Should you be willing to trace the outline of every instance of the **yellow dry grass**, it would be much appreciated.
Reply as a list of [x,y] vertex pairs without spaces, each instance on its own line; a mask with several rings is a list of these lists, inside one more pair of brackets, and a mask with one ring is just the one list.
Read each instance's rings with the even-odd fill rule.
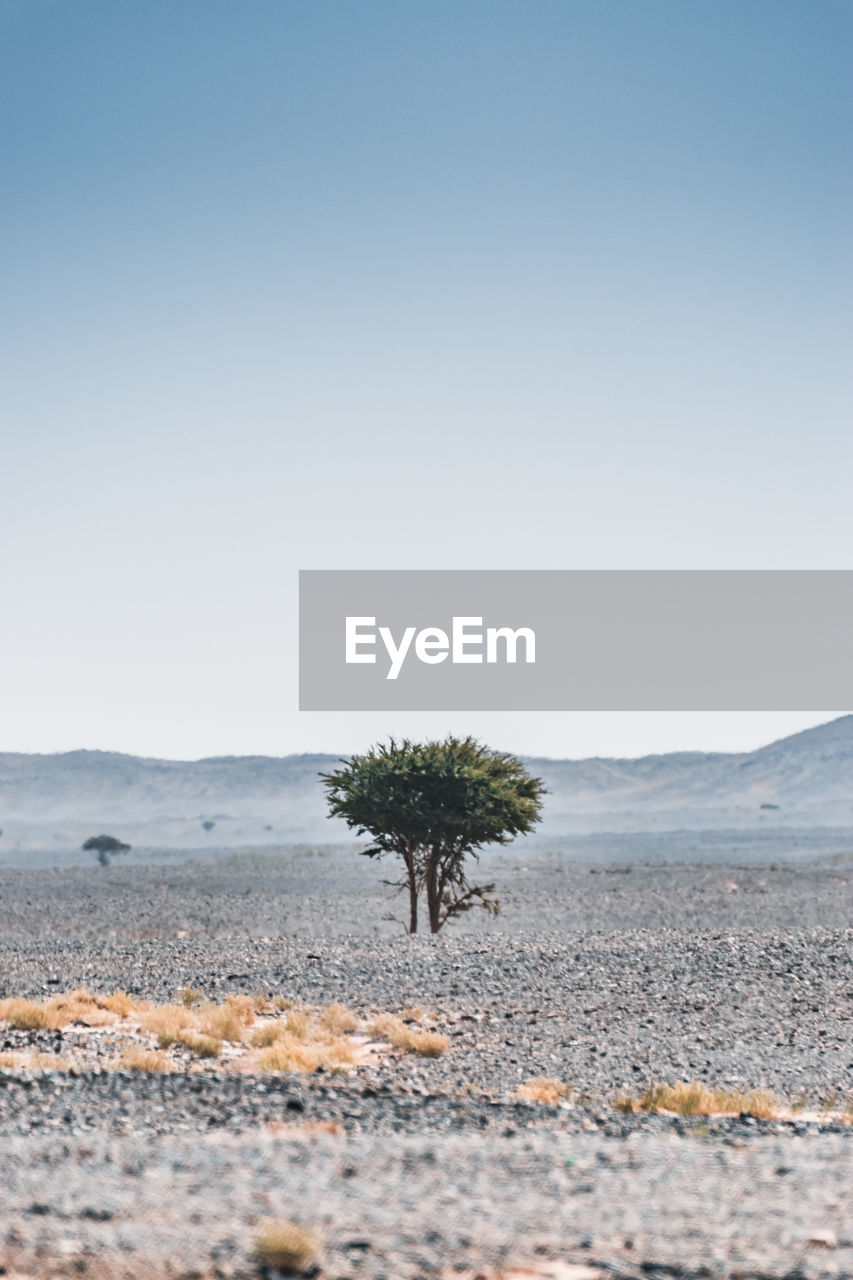
[[253,1038],[263,1045],[256,1059],[257,1065],[262,1071],[281,1072],[314,1072],[320,1067],[329,1070],[341,1069],[353,1065],[357,1059],[357,1048],[350,1036],[334,1034],[318,1022],[304,1035],[294,1036],[286,1025],[272,1025],[257,1032]]
[[23,1030],[60,1030],[72,1023],[93,1027],[111,1025],[128,1013],[134,1007],[131,998],[121,991],[104,996],[94,996],[83,988],[72,992],[54,996],[44,1001],[27,1000],[13,997],[0,1001],[0,1019],[8,1022],[11,1027]]
[[34,1069],[57,1071],[65,1071],[70,1070],[71,1064],[69,1060],[61,1056],[43,1052],[34,1052],[24,1064],[27,1068]]
[[119,1018],[126,1018],[136,1009],[146,1006],[147,1002],[134,1001],[125,991],[117,990],[109,995],[102,997],[97,997],[98,1004],[102,1007],[116,1013]]
[[0,1053],[0,1067],[29,1070],[34,1069],[42,1070],[65,1071],[70,1070],[71,1064],[67,1059],[60,1056],[42,1052],[22,1053]]
[[182,1004],[165,1004],[151,1008],[141,1014],[140,1021],[141,1028],[155,1036],[161,1048],[168,1048],[177,1041],[182,1033],[195,1028],[196,1022],[194,1011]]
[[161,1051],[147,1050],[139,1045],[134,1044],[128,1046],[114,1065],[119,1069],[149,1072],[164,1072],[172,1070],[172,1064],[167,1054]]
[[541,1077],[535,1077],[528,1080],[518,1088],[517,1092],[519,1096],[533,1101],[555,1105],[569,1098],[573,1091],[571,1086],[556,1079]]
[[307,1044],[302,1041],[283,1037],[267,1048],[261,1051],[257,1059],[257,1065],[263,1071],[293,1073],[297,1072],[306,1073],[315,1071],[321,1063],[321,1055],[316,1046]]
[[192,987],[179,988],[177,992],[178,999],[184,1006],[189,1007],[201,1001],[204,992],[201,989]]
[[208,1059],[218,1057],[222,1051],[222,1041],[214,1037],[190,1030],[184,1030],[179,1034],[177,1043],[189,1049],[199,1057]]
[[254,1010],[227,1000],[223,1005],[202,1004],[197,1011],[195,1028],[206,1036],[239,1044],[243,1042],[245,1029],[254,1019]]
[[333,1032],[340,1033],[354,1032],[359,1022],[355,1014],[343,1005],[338,1003],[329,1004],[322,1012],[320,1018],[323,1025]]
[[254,1239],[254,1251],[264,1263],[285,1273],[296,1274],[309,1268],[316,1260],[320,1247],[320,1241],[314,1233],[286,1218],[276,1218],[263,1221]]
[[449,1040],[440,1033],[423,1030],[405,1024],[399,1016],[385,1013],[374,1018],[368,1027],[369,1034],[376,1039],[387,1042],[397,1048],[426,1057],[439,1056],[448,1050]]
[[703,1115],[725,1115],[747,1113],[760,1119],[771,1119],[780,1115],[783,1107],[771,1092],[763,1089],[744,1091],[710,1088],[697,1080],[670,1085],[660,1084],[649,1086],[637,1100],[627,1097],[616,1098],[614,1106],[623,1111],[643,1111],[653,1113],[665,1111],[684,1116]]
[[284,1025],[277,1021],[266,1024],[255,1029],[251,1034],[249,1040],[250,1047],[259,1049],[271,1047],[284,1031]]
[[36,1002],[12,998],[0,1001],[0,1017],[7,1021],[12,1028],[24,1030],[48,1029],[58,1029],[62,1025],[67,1025],[65,1020],[60,1022],[49,1017],[46,1007]]
[[190,1005],[180,1004],[167,1004],[153,1007],[141,1013],[140,1022],[143,1029],[156,1036],[161,1048],[167,1048],[176,1043],[184,1043],[190,1048],[193,1034],[221,1043],[224,1039],[238,1044],[243,1041],[245,1026],[254,1019],[254,1012],[250,1005],[227,1000],[222,1004],[207,1003]]
[[238,995],[230,995],[226,996],[225,1003],[237,1013],[246,1025],[250,1025],[254,1020],[256,1011],[255,997],[243,994]]
[[288,1034],[297,1039],[304,1039],[309,1035],[310,1021],[308,1012],[302,1009],[294,1009],[287,1012],[285,1023]]
[[[241,1065],[241,1069],[250,1069],[254,1066],[263,1071],[280,1072],[312,1072],[321,1067],[327,1070],[341,1070],[351,1066],[358,1060],[360,1045],[350,1034],[358,1029],[358,1017],[342,1005],[332,1005],[320,1010],[290,1007],[283,1014],[264,1021],[249,1033],[248,1042],[251,1052]],[[267,1006],[271,1009],[276,1006],[273,999]]]
[[[23,1030],[60,1030],[72,1023],[94,1028],[123,1022],[130,1032],[155,1039],[159,1053],[149,1043],[130,1046],[115,1065],[140,1070],[167,1070],[179,1065],[166,1052],[176,1047],[186,1049],[199,1058],[219,1058],[225,1042],[242,1049],[242,1054],[229,1051],[227,1066],[242,1070],[294,1071],[339,1070],[352,1066],[367,1052],[375,1053],[381,1046],[364,1047],[364,1026],[354,1012],[338,1002],[319,1009],[297,1006],[289,998],[235,995],[218,1004],[203,1001],[197,988],[183,988],[174,1003],[152,1004],[119,991],[99,996],[82,989],[40,1001],[10,998],[0,1001],[0,1020]],[[388,1012],[377,1015],[367,1029],[369,1036],[395,1048],[427,1057],[443,1054],[450,1045],[445,1035],[412,1024],[413,1016],[423,1017],[422,1010],[409,1008],[410,1023]],[[12,1054],[0,1059],[0,1065],[22,1066],[20,1055]]]

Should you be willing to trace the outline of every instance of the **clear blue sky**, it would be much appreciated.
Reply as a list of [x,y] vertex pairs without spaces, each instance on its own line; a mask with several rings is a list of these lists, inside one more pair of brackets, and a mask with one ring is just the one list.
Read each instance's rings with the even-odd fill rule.
[[750,745],[823,716],[410,716],[300,715],[296,710],[296,573],[299,568],[851,567],[851,243],[853,223],[853,7],[845,0],[462,0],[422,3],[237,0],[0,0],[0,429],[2,433],[0,749],[48,751],[86,745],[170,756],[356,748],[383,734],[472,730],[500,746],[553,755]]

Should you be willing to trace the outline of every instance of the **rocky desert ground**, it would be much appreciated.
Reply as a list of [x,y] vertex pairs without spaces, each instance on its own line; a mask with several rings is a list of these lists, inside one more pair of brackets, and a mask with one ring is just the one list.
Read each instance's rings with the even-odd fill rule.
[[[823,833],[817,842],[788,832],[774,856],[772,840],[707,839],[698,862],[695,835],[668,838],[665,861],[648,859],[648,836],[599,841],[594,858],[511,848],[483,857],[480,872],[497,882],[505,913],[495,921],[473,916],[437,936],[410,937],[391,919],[399,902],[382,882],[394,868],[333,847],[66,867],[0,869],[0,1264],[7,1277],[252,1277],[291,1273],[331,1280],[707,1277],[853,1277],[853,845]],[[306,1059],[301,1070],[277,1069],[261,1046],[300,1026],[335,1027],[346,1042],[340,1061]],[[245,1019],[205,1057],[198,1029],[226,1010]],[[183,1011],[193,1026],[164,1037],[163,1005]],[[659,1090],[692,1081],[698,1113]],[[65,1018],[55,1016],[64,992],[90,992]]]

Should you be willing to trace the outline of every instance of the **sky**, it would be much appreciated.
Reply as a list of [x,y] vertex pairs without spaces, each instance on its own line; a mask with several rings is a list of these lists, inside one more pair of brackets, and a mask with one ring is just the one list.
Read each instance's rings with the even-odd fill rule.
[[297,573],[300,568],[849,568],[853,566],[851,387],[853,188],[853,6],[838,0],[432,0],[403,5],[389,0],[181,0],[0,0],[0,749],[48,752],[88,747],[170,757],[359,750],[380,736],[470,732],[501,748],[554,756],[751,747],[836,713],[382,715],[297,712]]

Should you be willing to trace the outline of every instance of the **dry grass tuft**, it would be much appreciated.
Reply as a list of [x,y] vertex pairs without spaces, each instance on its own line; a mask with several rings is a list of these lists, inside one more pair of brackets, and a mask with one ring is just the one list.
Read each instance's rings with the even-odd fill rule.
[[63,1071],[70,1070],[71,1064],[68,1060],[56,1055],[40,1052],[34,1052],[29,1054],[17,1053],[0,1053],[0,1067],[15,1069],[28,1069]]
[[93,1026],[112,1025],[121,1014],[115,1007],[123,993],[119,993],[106,997],[95,997],[83,988],[71,993],[55,996],[45,1001],[40,1001],[11,998],[0,1001],[0,1018],[8,1022],[11,1027],[22,1030],[60,1030],[71,1023]]
[[71,1067],[71,1062],[61,1056],[43,1052],[35,1052],[23,1065],[28,1068],[33,1069],[57,1071],[68,1071]]
[[222,1040],[190,1030],[179,1032],[178,1043],[189,1049],[199,1057],[208,1059],[218,1057],[222,1051]]
[[126,1018],[133,1012],[136,1007],[141,1007],[138,1001],[135,1005],[135,1001],[129,995],[123,991],[118,990],[106,996],[97,998],[99,1006],[116,1014],[121,1018]]
[[288,1034],[297,1039],[304,1039],[308,1035],[310,1023],[308,1014],[305,1010],[299,1009],[293,1009],[287,1012],[286,1023],[286,1027]]
[[333,1069],[347,1067],[353,1065],[357,1059],[357,1051],[351,1040],[344,1036],[330,1038],[322,1047],[324,1064]]
[[781,1114],[782,1106],[770,1091],[760,1089],[747,1092],[709,1087],[698,1081],[679,1082],[672,1086],[660,1084],[648,1087],[638,1100],[621,1096],[613,1102],[617,1109],[624,1111],[642,1111],[652,1113],[665,1111],[684,1116],[747,1113],[760,1119],[773,1119]]
[[269,1047],[261,1051],[257,1060],[258,1066],[262,1071],[277,1072],[313,1072],[321,1063],[321,1056],[316,1046],[286,1036],[282,1036]]
[[369,1034],[376,1039],[387,1042],[396,1047],[423,1056],[430,1057],[439,1056],[448,1050],[449,1042],[445,1036],[439,1033],[421,1030],[407,1025],[398,1016],[386,1013],[378,1016],[371,1022],[368,1028]]
[[238,995],[226,995],[225,1004],[233,1010],[241,1019],[245,1025],[250,1025],[254,1022],[256,1011],[255,998],[251,996],[242,994]]
[[197,1029],[203,1034],[221,1040],[226,1040],[233,1043],[241,1043],[244,1037],[245,1023],[240,1011],[227,1004],[221,1005],[205,1004],[198,1010]]
[[117,1020],[118,1015],[101,1000],[91,994],[88,990],[81,988],[67,994],[54,997],[43,1006],[48,1019],[62,1019],[66,1024],[70,1022],[93,1027],[111,1025]]
[[186,1007],[190,1007],[202,1001],[203,993],[200,988],[192,987],[184,987],[177,990],[177,996],[180,1002]]
[[284,1024],[280,1022],[272,1022],[256,1028],[251,1034],[249,1041],[252,1048],[267,1048],[273,1045],[286,1031]]
[[[348,1069],[369,1051],[364,1047],[363,1025],[355,1013],[337,1002],[320,1009],[303,1007],[284,997],[233,995],[220,1004],[200,1001],[201,992],[194,987],[178,990],[176,1002],[156,1005],[119,991],[100,996],[81,989],[41,1001],[12,998],[0,1000],[0,1020],[23,1030],[60,1030],[72,1022],[95,1028],[125,1021],[131,1036],[138,1031],[155,1039],[160,1052],[179,1046],[202,1058],[219,1058],[225,1041],[245,1049],[242,1055],[229,1054],[228,1067],[240,1070],[313,1071],[321,1067],[331,1071]],[[432,1058],[445,1052],[450,1044],[445,1036],[414,1024],[424,1014],[411,1006],[405,1012],[409,1022],[389,1013],[377,1014],[370,1027],[370,1036],[400,1050]],[[130,1046],[116,1065],[141,1070],[172,1070],[179,1062],[152,1050],[150,1044]],[[0,1056],[0,1065],[22,1066],[20,1055]],[[253,1027],[259,1014],[265,1020]]]
[[354,1031],[358,1024],[358,1019],[354,1013],[341,1004],[333,1003],[326,1007],[320,1015],[321,1022],[329,1030],[336,1033],[345,1033]]
[[249,1041],[252,1048],[261,1051],[256,1060],[258,1068],[265,1071],[310,1072],[322,1067],[331,1070],[341,1069],[353,1065],[357,1059],[358,1049],[349,1033],[357,1028],[358,1020],[340,1005],[316,1012],[304,1009],[290,1009],[284,1017],[262,1024],[252,1032]]
[[194,1028],[194,1014],[189,1008],[178,1004],[166,1004],[144,1011],[139,1021],[143,1029],[156,1036],[160,1048],[165,1049],[178,1041],[182,1033]]
[[292,1037],[285,1030],[269,1047],[262,1050],[257,1059],[258,1066],[262,1071],[281,1072],[314,1072],[321,1066],[327,1069],[345,1068],[356,1061],[356,1051],[351,1041],[345,1037],[329,1037],[324,1039],[306,1040]]
[[[48,1012],[45,1006],[32,1001],[12,998],[0,1002],[0,1016],[13,1028],[23,1030],[47,1029],[49,1025],[49,1019]],[[58,1030],[60,1025],[67,1025],[64,1021],[49,1028]]]
[[556,1105],[570,1097],[573,1091],[572,1087],[566,1083],[552,1078],[535,1077],[528,1080],[516,1090],[518,1095],[529,1100],[548,1104]]
[[143,1012],[140,1021],[143,1029],[155,1035],[161,1048],[167,1048],[176,1043],[187,1043],[186,1037],[194,1033],[218,1042],[226,1040],[236,1043],[242,1043],[246,1024],[254,1020],[254,1011],[248,997],[239,997],[219,1005],[209,1003],[200,1005],[170,1004],[156,1006]]
[[254,1249],[259,1258],[269,1266],[274,1267],[286,1273],[297,1274],[308,1269],[317,1258],[320,1246],[319,1238],[312,1232],[287,1219],[279,1218],[264,1221],[254,1239]]
[[114,1025],[119,1019],[119,1015],[112,1010],[93,1005],[89,1010],[77,1015],[73,1020],[82,1025],[90,1027],[101,1027]]
[[147,1050],[138,1045],[129,1045],[124,1051],[116,1064],[117,1069],[151,1072],[161,1072],[170,1071],[172,1067],[170,1060],[164,1052]]

